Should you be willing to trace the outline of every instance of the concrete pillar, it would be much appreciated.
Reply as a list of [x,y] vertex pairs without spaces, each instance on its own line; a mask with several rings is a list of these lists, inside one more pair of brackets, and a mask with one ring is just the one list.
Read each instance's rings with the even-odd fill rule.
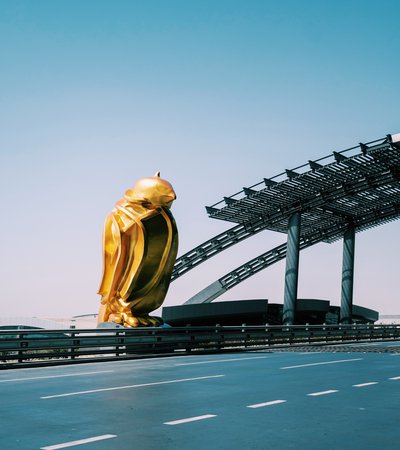
[[355,243],[355,227],[351,226],[344,234],[343,245],[342,281],[341,296],[340,323],[352,323],[353,288],[354,280],[354,265]]
[[296,306],[298,282],[299,256],[300,233],[301,215],[298,211],[289,218],[288,227],[287,251],[286,258],[285,287],[284,297],[283,314],[283,323],[289,325],[294,323]]

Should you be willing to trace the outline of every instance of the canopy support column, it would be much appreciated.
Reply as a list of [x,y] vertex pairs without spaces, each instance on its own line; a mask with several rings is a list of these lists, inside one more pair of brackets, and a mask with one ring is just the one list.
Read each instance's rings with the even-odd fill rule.
[[294,324],[295,318],[298,283],[299,257],[300,234],[301,218],[300,212],[296,212],[290,216],[288,223],[288,231],[287,250],[286,261],[285,284],[283,314],[283,324]]
[[355,226],[350,226],[344,235],[343,244],[342,282],[341,295],[340,323],[352,323],[353,288],[354,280],[354,266],[355,244]]

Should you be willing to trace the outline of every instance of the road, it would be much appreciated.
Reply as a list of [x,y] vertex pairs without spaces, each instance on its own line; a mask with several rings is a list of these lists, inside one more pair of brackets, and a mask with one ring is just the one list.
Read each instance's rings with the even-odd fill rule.
[[172,449],[197,450],[230,449],[316,450],[400,448],[400,353],[353,353],[349,346],[349,353],[249,352],[230,354],[188,356],[28,369],[4,370],[0,372],[1,405],[0,449],[8,450],[78,448],[83,450],[130,449],[156,450]]

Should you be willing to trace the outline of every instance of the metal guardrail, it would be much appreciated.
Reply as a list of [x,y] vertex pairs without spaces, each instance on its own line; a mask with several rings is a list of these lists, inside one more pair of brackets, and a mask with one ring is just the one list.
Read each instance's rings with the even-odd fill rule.
[[38,329],[0,330],[0,369],[23,367],[39,365],[50,365],[123,359],[130,359],[160,355],[178,355],[190,352],[220,352],[238,349],[253,349],[309,345],[341,343],[400,340],[400,325],[336,325],[248,326],[237,326],[189,327],[159,328],[50,330]]

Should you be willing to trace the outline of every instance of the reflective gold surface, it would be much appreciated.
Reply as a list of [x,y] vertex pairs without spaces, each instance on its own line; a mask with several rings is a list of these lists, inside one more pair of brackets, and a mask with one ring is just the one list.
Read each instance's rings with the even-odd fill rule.
[[102,297],[98,323],[107,322],[114,322],[128,327],[147,326],[157,326],[163,323],[161,319],[149,316],[150,312],[160,307],[164,300],[170,283],[171,275],[176,258],[178,246],[178,234],[175,221],[169,209],[176,196],[170,183],[161,178],[159,172],[153,177],[140,179],[117,203],[112,211],[106,218],[103,237],[103,274],[99,292]]

